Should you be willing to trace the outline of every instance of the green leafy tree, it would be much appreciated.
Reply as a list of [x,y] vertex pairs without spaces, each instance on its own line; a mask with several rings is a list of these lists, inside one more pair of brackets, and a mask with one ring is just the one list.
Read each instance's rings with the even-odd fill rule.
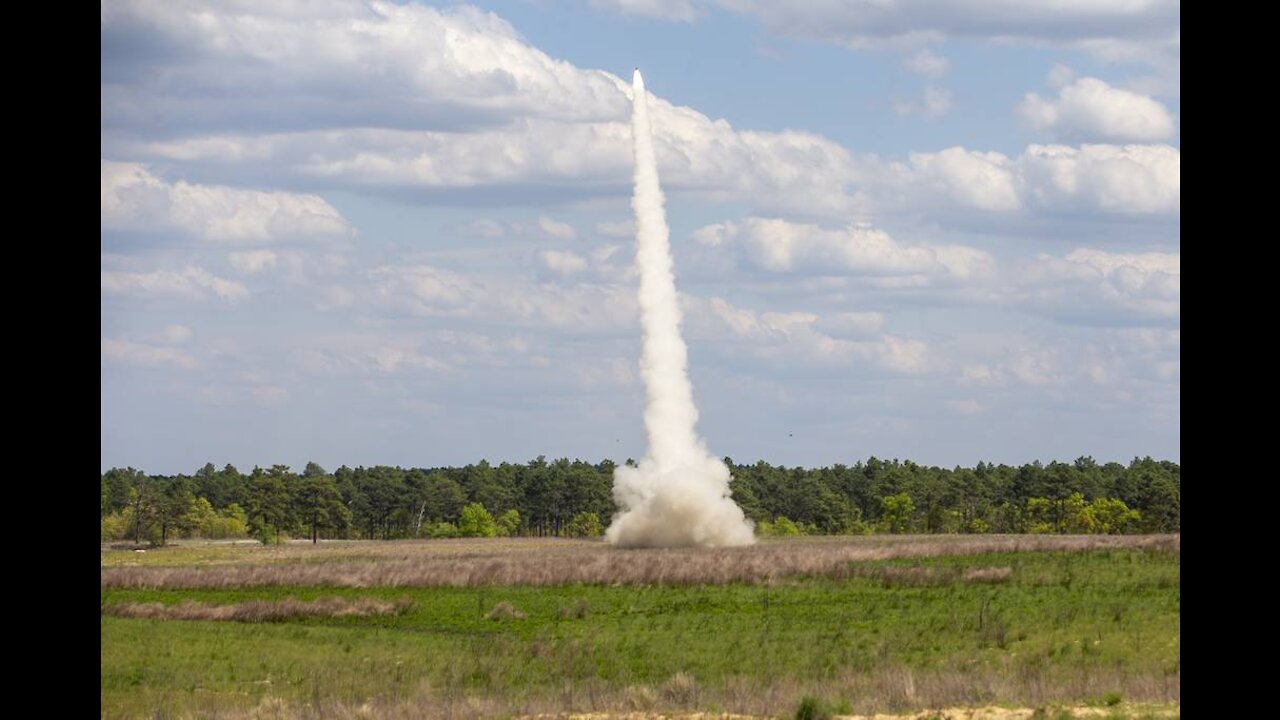
[[802,534],[801,529],[791,520],[784,516],[778,516],[772,524],[772,534],[778,536],[798,536]]
[[1122,534],[1131,531],[1138,526],[1141,520],[1141,515],[1138,511],[1130,509],[1123,501],[1115,498],[1097,498],[1090,504],[1089,509],[1095,524],[1095,532],[1107,534]]
[[915,505],[909,494],[904,492],[882,497],[881,525],[890,533],[898,534],[906,532],[909,528],[915,512]]
[[1096,532],[1096,521],[1089,505],[1085,503],[1082,493],[1075,492],[1059,502],[1059,511],[1061,519],[1059,525],[1060,532],[1072,534],[1088,534]]
[[1055,532],[1055,503],[1048,498],[1040,497],[1031,497],[1026,501],[1025,524],[1026,532],[1034,534],[1048,534]]
[[250,496],[248,511],[249,529],[251,534],[265,544],[271,544],[279,541],[281,533],[286,531],[292,524],[292,505],[286,482],[288,467],[277,465],[268,472],[255,467],[249,478]]
[[207,538],[211,538],[220,519],[218,514],[207,498],[199,497],[193,501],[183,521],[183,525],[187,530],[189,535]]
[[160,530],[160,546],[166,545],[170,530],[186,530],[185,520],[195,500],[190,480],[185,477],[177,477],[164,484],[155,504],[155,517]]
[[248,520],[247,513],[238,503],[231,503],[220,512],[218,523],[212,528],[210,537],[220,539],[248,537]]
[[603,534],[604,529],[596,513],[592,512],[576,513],[571,519],[567,527],[567,534],[571,537],[596,537]]
[[[345,530],[351,522],[352,514],[343,502],[341,494],[333,477],[325,474],[320,469],[320,473],[304,472],[297,499],[297,514],[308,524],[313,545],[317,543],[321,529],[337,531]],[[313,463],[309,463],[308,470],[320,468]]]
[[492,516],[484,506],[478,503],[471,503],[462,508],[458,526],[458,534],[463,537],[494,537],[497,533],[497,526]]
[[496,519],[498,535],[505,537],[515,536],[519,533],[521,525],[521,517],[519,511],[513,508],[508,510]]

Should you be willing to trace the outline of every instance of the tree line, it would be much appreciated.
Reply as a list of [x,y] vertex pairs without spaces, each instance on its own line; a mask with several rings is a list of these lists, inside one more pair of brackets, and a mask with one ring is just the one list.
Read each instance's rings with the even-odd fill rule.
[[[479,462],[462,467],[408,468],[384,466],[326,469],[312,462],[299,473],[282,464],[243,473],[229,463],[219,470],[210,462],[191,475],[151,475],[133,468],[112,468],[101,477],[102,539],[163,544],[173,537],[256,538],[269,544],[287,537],[383,539],[499,535],[598,536],[617,509],[611,495],[614,462],[539,458],[524,464]],[[865,462],[816,468],[776,466],[763,461],[744,466],[727,457],[733,497],[762,534],[971,533],[1180,533],[1180,465],[1138,457],[1126,465],[1083,457],[1071,463],[1029,463],[1019,467],[981,462],[972,468],[943,468],[872,457]]]

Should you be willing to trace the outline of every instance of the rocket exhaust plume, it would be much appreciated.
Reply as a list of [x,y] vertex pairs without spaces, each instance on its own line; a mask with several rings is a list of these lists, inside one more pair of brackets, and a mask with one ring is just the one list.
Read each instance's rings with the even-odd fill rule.
[[729,495],[730,470],[722,461],[710,455],[694,429],[698,417],[687,372],[687,349],[680,333],[681,314],[674,279],[663,198],[659,183],[644,84],[638,68],[633,77],[634,194],[632,203],[636,218],[639,297],[643,334],[641,368],[648,398],[644,416],[649,452],[635,467],[622,466],[615,468],[613,496],[620,509],[605,534],[609,544],[632,547],[715,546],[747,545],[754,542],[753,527]]

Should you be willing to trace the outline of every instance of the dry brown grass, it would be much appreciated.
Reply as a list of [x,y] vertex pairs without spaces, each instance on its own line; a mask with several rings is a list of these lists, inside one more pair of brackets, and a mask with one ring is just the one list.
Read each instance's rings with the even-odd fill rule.
[[[1097,673],[1086,670],[1028,674],[990,669],[978,671],[924,671],[895,667],[813,681],[778,678],[767,681],[754,677],[732,678],[723,683],[705,686],[689,675],[680,672],[661,684],[611,688],[594,679],[567,684],[561,692],[513,697],[467,694],[426,686],[405,695],[356,703],[339,701],[297,702],[267,696],[251,708],[165,713],[163,717],[274,720],[411,720],[421,718],[468,718],[518,717],[527,719],[635,720],[792,717],[803,696],[849,699],[855,718],[898,720],[943,717],[953,720],[1024,720],[1036,717],[1057,717],[1056,711],[1036,715],[1032,708],[1064,708],[1078,718],[1177,716],[1180,702],[1180,674]],[[1117,707],[1085,707],[1076,702],[1064,703],[1064,698],[1097,697],[1112,691],[1120,691],[1127,700]],[[692,712],[697,707],[727,708],[723,713]],[[992,708],[996,697],[1015,707]],[[921,708],[948,708],[944,712]]]
[[1011,567],[999,567],[973,568],[964,573],[963,578],[965,582],[974,583],[999,583],[1007,581],[1012,577],[1013,571]]
[[277,601],[250,601],[228,604],[214,604],[188,601],[175,605],[167,605],[160,603],[123,603],[103,605],[101,614],[135,618],[174,620],[207,620],[245,622],[277,622],[303,617],[331,617],[397,614],[406,611],[413,603],[408,599],[401,599],[393,602],[370,598],[349,599],[345,598],[322,598],[309,602],[288,598]]
[[492,610],[485,614],[485,619],[493,620],[497,621],[513,619],[523,619],[527,617],[526,613],[519,610],[510,602],[503,601],[498,603]]
[[964,535],[960,536],[892,536],[808,538],[765,542],[747,548],[617,549],[597,541],[529,538],[449,541],[411,541],[353,544],[330,547],[291,546],[278,552],[261,553],[246,549],[243,560],[200,566],[104,566],[101,570],[101,588],[235,588],[269,586],[410,587],[521,585],[541,586],[575,584],[620,585],[768,584],[795,577],[847,578],[858,574],[857,562],[904,558],[1001,552],[1077,551],[1116,549],[1155,549],[1180,551],[1179,535],[1121,536]]

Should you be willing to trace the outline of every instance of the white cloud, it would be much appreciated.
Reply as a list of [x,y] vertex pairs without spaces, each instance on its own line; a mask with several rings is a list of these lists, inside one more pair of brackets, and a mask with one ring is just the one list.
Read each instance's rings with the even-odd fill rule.
[[826,229],[816,225],[795,223],[780,219],[748,217],[739,223],[729,222],[707,226],[695,231],[695,239],[702,244],[728,252],[737,252],[752,267],[772,272],[797,272],[826,275],[917,276],[925,284],[948,278],[965,280],[990,275],[994,268],[994,259],[984,251],[962,246],[907,245],[898,242],[883,230],[856,225],[840,229]]
[[950,62],[947,58],[937,55],[928,48],[924,48],[905,58],[903,62],[904,66],[913,72],[935,79],[944,76],[950,69]]
[[893,373],[915,374],[929,371],[934,366],[927,344],[921,341],[884,334],[857,340],[840,339],[818,329],[825,324],[818,315],[806,312],[758,312],[735,306],[721,298],[715,297],[708,300],[686,296],[682,300],[688,316],[690,336],[717,341],[717,345],[728,343],[762,360],[810,364],[845,366],[860,362],[869,362]]
[[307,238],[321,236],[350,236],[354,230],[331,205],[316,195],[242,190],[221,186],[191,184],[183,181],[169,183],[152,174],[145,166],[134,163],[107,162],[101,161],[101,221],[104,228],[130,230],[176,230],[209,240],[233,242],[259,242],[287,238]]
[[693,0],[589,0],[591,6],[602,9],[615,11],[626,15],[646,17],[661,20],[683,22],[692,22],[698,18],[699,11]]
[[464,223],[458,227],[459,232],[466,236],[486,239],[492,239],[500,237],[506,234],[506,228],[503,224],[491,219],[485,218],[480,219]]
[[189,265],[180,272],[161,270],[142,272],[101,271],[101,287],[104,294],[142,297],[151,296],[198,300],[206,299],[210,294],[224,301],[235,302],[246,298],[251,294],[243,284],[215,276],[202,268]]
[[611,75],[572,67],[528,45],[507,21],[469,5],[446,9],[387,2],[336,1],[314,4],[245,4],[229,0],[176,0],[157,5],[143,0],[120,0],[101,7],[103,47],[129,45],[129,58],[164,46],[181,47],[182,62],[166,63],[164,73],[130,75],[127,82],[111,81],[131,71],[123,53],[104,53],[102,111],[104,127],[122,124],[203,127],[257,126],[290,129],[301,127],[451,127],[480,124],[516,115],[579,120],[625,117],[628,109]]
[[190,328],[179,324],[171,324],[166,326],[163,332],[163,337],[169,342],[175,344],[180,344],[185,342],[190,339],[193,333]]
[[[504,20],[473,9],[443,11],[411,5],[335,3],[290,14],[242,4],[210,11],[204,6],[167,2],[163,9],[126,1],[103,9],[104,42],[118,34],[139,33],[160,45],[177,43],[192,50],[163,76],[140,78],[119,85],[104,81],[104,125],[112,125],[115,93],[141,92],[119,108],[149,107],[154,114],[179,111],[186,99],[216,92],[221,104],[252,115],[276,117],[275,107],[301,103],[309,112],[257,129],[204,108],[189,121],[194,134],[161,140],[124,131],[103,133],[106,154],[192,164],[290,181],[366,191],[502,191],[505,199],[523,192],[544,200],[548,194],[622,196],[630,186],[630,84],[620,77],[554,60],[527,44]],[[1086,210],[1127,213],[1172,212],[1177,202],[1177,182],[1169,180],[1167,155],[1179,152],[1166,146],[1124,146],[1126,174],[1138,183],[1113,199],[1113,187],[1092,188],[1083,183],[1107,178],[1082,175],[1071,194],[1038,186],[1035,145],[1017,158],[958,147],[896,161],[854,155],[837,143],[812,133],[746,131],[655,97],[650,105],[664,190],[698,201],[746,202],[753,212],[845,219],[888,210],[928,214],[941,207],[983,212]],[[966,8],[972,22],[1017,25],[1039,15],[1096,26],[1110,16],[1137,22],[1150,13],[1135,9],[1075,8],[1008,10]],[[927,19],[941,11],[891,3],[861,10],[849,21],[876,23],[917,14]],[[947,91],[932,87],[914,110],[940,115],[950,104]],[[319,106],[281,95],[283,88],[305,88]],[[745,4],[747,11],[791,16],[792,11]],[[930,52],[914,58],[922,68],[940,69]],[[1063,209],[1038,202],[1039,197],[1070,200]],[[826,9],[839,22],[815,26],[839,27],[846,10]],[[485,224],[476,233],[489,237],[501,227]],[[273,69],[270,83],[260,74],[263,61]],[[795,10],[801,25],[815,18]],[[1093,207],[1073,199],[1096,198]]]
[[989,211],[1004,211],[1017,209],[1021,204],[1015,175],[1009,159],[1001,153],[971,151],[954,146],[936,153],[913,153],[909,157],[911,179],[959,205]]
[[421,353],[412,348],[384,346],[373,349],[368,354],[374,366],[382,372],[395,372],[401,370],[416,370],[439,371],[448,369],[448,365],[430,356]]
[[104,339],[101,342],[101,351],[104,359],[131,365],[150,366],[170,365],[183,369],[190,370],[198,366],[197,360],[190,355],[174,348],[148,345],[125,340]]
[[1028,204],[1051,210],[1095,210],[1125,214],[1177,214],[1180,208],[1180,150],[1166,145],[1087,145],[1077,148],[1059,145],[1031,145],[1018,161],[1016,170],[1022,185],[1022,193]]
[[927,0],[854,0],[850,2],[781,3],[764,0],[714,0],[718,5],[737,12],[756,16],[767,26],[780,34],[824,40],[857,48],[876,47],[914,47],[948,38],[974,38],[995,41],[1078,47],[1106,60],[1166,64],[1176,64],[1179,46],[1180,13],[1178,0],[1138,0],[1134,2],[1042,2],[1034,3],[981,0],[960,0],[944,3]]
[[622,329],[629,331],[636,325],[634,289],[612,284],[574,283],[562,286],[554,283],[529,283],[513,277],[462,273],[428,265],[386,265],[369,271],[372,301],[385,310],[421,316],[464,318],[473,322],[500,326],[551,327],[579,332],[614,333]]
[[874,207],[885,210],[933,215],[943,211],[978,211],[985,213],[1036,212],[1052,215],[1093,213],[1131,215],[1175,215],[1180,207],[1180,150],[1167,145],[1030,145],[1021,155],[1011,158],[1001,153],[972,151],[959,146],[932,153],[911,153],[907,162],[893,161],[876,167],[864,167],[864,184]]
[[975,415],[984,412],[985,407],[982,403],[969,399],[964,400],[947,400],[946,405],[954,414],[966,416]]
[[543,234],[550,238],[560,240],[573,240],[577,238],[577,231],[573,226],[566,223],[560,222],[546,216],[542,216],[537,220],[538,227]]
[[1127,254],[1080,248],[1060,258],[1042,254],[1019,275],[1019,300],[1061,318],[1077,321],[1107,322],[1149,320],[1176,322],[1180,316],[1180,253],[1153,253]]
[[230,253],[229,260],[232,267],[242,272],[253,274],[272,268],[277,264],[278,254],[269,250],[254,250],[252,251],[239,251]]
[[924,88],[920,102],[903,102],[895,103],[894,110],[901,115],[913,115],[917,114],[925,117],[936,118],[946,115],[951,110],[951,92],[947,89],[931,85]]
[[248,405],[273,407],[282,405],[290,396],[290,392],[285,387],[258,380],[243,380],[197,387],[192,392],[193,399],[201,403],[218,406],[233,406]]
[[607,237],[624,238],[633,238],[635,235],[635,226],[633,220],[628,219],[624,221],[601,222],[595,225],[595,229],[596,233]]
[[857,338],[877,335],[882,331],[885,321],[884,314],[877,312],[837,312],[820,317],[815,327],[822,332],[835,338]]
[[565,276],[584,271],[588,268],[588,263],[583,257],[573,252],[552,249],[540,251],[539,256],[545,267],[554,273]]
[[1017,109],[1018,116],[1033,128],[1067,141],[1095,141],[1150,142],[1167,140],[1175,134],[1174,120],[1162,104],[1145,95],[1112,86],[1097,78],[1084,77],[1061,87],[1056,99],[1045,99],[1034,93],[1028,93]]

